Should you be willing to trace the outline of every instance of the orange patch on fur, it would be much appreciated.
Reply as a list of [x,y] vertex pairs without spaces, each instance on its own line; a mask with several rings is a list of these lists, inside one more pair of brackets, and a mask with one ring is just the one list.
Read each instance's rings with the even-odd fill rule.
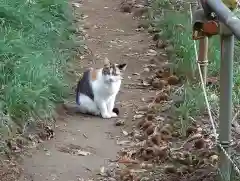
[[97,79],[97,75],[98,71],[93,69],[94,70],[91,70],[90,74],[91,72],[91,80],[94,81]]

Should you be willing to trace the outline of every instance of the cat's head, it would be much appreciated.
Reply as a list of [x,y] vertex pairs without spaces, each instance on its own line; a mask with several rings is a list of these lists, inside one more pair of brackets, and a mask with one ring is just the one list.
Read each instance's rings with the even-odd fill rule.
[[110,82],[115,82],[122,79],[122,74],[125,69],[126,69],[127,65],[126,63],[120,64],[114,64],[109,61],[108,58],[105,58],[104,62],[104,66],[102,70],[102,74],[105,82],[112,83]]

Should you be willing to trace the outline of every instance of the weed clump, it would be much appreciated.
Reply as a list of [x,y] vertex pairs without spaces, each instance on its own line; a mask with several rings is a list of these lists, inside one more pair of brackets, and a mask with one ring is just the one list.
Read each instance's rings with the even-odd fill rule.
[[3,140],[10,135],[9,130],[16,126],[21,127],[33,117],[37,117],[43,119],[51,115],[55,103],[62,101],[67,92],[66,78],[64,76],[64,69],[66,62],[73,54],[72,50],[75,45],[74,37],[71,33],[70,27],[72,26],[72,13],[67,1],[63,0],[12,0],[4,1],[0,0],[0,5],[0,94],[0,112],[1,118],[0,129],[1,140]]

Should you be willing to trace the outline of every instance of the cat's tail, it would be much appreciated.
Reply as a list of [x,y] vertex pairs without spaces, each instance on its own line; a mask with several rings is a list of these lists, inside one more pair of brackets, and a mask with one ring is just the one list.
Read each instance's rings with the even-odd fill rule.
[[66,114],[71,115],[73,115],[77,113],[81,113],[80,112],[79,106],[74,105],[76,104],[68,103],[64,103],[63,106],[64,109]]
[[80,99],[79,101],[80,95],[79,97],[80,93],[80,80],[77,85],[76,92],[75,91],[76,94],[76,98],[75,96],[76,100],[75,100],[77,105],[80,105]]
[[[70,115],[76,114],[77,113],[81,113],[81,110],[80,112],[79,107],[73,104],[67,103],[69,104],[63,104],[63,107],[66,112],[64,112]],[[119,115],[120,112],[118,108],[113,108],[113,110],[112,111],[118,115]]]

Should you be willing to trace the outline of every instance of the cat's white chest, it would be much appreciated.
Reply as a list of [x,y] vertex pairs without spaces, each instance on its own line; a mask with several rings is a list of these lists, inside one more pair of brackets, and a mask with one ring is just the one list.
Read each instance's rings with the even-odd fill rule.
[[107,99],[113,95],[116,95],[119,91],[121,84],[121,80],[118,81],[114,82],[113,82],[109,84],[110,83],[104,83],[99,81],[93,82],[92,87],[93,87],[93,91],[95,96],[100,97],[103,99]]
[[108,91],[108,94],[117,94],[119,91],[121,83],[121,81],[116,81],[118,82],[114,82],[110,84],[105,84],[105,89],[107,93]]

